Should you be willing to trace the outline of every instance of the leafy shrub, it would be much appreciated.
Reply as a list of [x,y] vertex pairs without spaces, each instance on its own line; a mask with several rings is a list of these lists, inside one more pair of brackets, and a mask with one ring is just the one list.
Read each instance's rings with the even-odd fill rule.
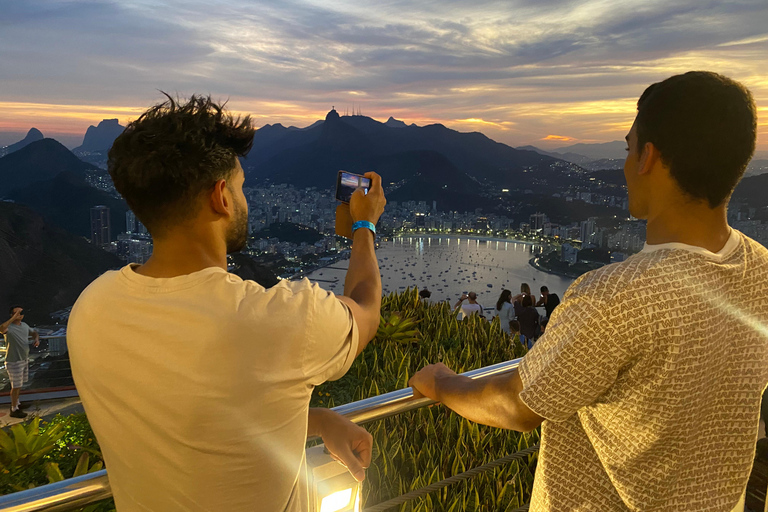
[[[67,478],[99,470],[103,467],[103,460],[94,436],[85,414],[75,414],[65,417],[58,415],[48,423],[36,417],[26,423],[13,425],[7,432],[0,430],[0,495],[28,489]],[[80,508],[81,512],[103,512],[114,511],[114,503],[110,500]],[[91,466],[90,461],[91,456],[95,456],[95,461]]]
[[[511,340],[499,327],[498,319],[489,322],[475,315],[460,321],[447,303],[428,304],[420,300],[416,287],[397,294],[391,294],[382,301],[382,321],[377,336],[353,364],[348,374],[338,381],[326,383],[315,390],[312,406],[330,407],[406,387],[410,376],[423,366],[440,361],[459,373],[519,357],[526,351],[517,338]],[[524,434],[473,424],[443,407],[425,408],[375,422],[367,426],[374,438],[374,454],[363,489],[363,503],[368,507],[528,447],[538,442],[538,433]],[[530,500],[536,456],[531,454],[526,461],[515,462],[400,506],[400,511],[514,510]],[[392,322],[393,317],[409,320],[409,324],[401,328],[402,320]]]

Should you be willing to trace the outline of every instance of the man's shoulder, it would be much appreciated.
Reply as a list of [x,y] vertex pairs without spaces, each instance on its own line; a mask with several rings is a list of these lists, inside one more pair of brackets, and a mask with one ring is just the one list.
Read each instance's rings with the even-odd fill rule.
[[89,297],[96,296],[103,292],[109,292],[114,286],[119,276],[120,271],[115,270],[111,270],[104,273],[92,281],[81,293],[76,302],[80,302],[88,299]]
[[600,302],[608,302],[620,292],[640,280],[646,279],[653,273],[652,269],[659,263],[659,257],[653,254],[639,253],[632,256],[623,262],[613,263],[581,275],[568,289],[564,295],[564,300],[575,295],[582,296],[588,296],[593,300]]
[[768,248],[755,240],[747,236],[742,233],[737,231],[744,243],[745,249],[747,251],[748,257],[764,262],[768,262]]

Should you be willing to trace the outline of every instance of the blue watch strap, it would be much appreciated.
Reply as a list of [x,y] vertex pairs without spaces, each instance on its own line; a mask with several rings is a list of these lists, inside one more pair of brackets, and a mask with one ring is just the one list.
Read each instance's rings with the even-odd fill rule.
[[373,232],[375,236],[376,232],[376,229],[374,224],[368,221],[360,220],[362,221],[356,221],[352,226],[352,233],[354,234],[355,231],[360,228],[366,228]]

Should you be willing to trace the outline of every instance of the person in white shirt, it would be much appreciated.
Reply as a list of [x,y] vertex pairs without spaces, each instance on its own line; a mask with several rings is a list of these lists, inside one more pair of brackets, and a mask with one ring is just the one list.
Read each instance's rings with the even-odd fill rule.
[[368,194],[356,190],[348,207],[340,209],[341,225],[364,220],[369,227],[354,231],[344,296],[336,296],[305,279],[297,282],[283,281],[269,289],[227,273],[227,254],[244,248],[247,239],[248,207],[243,190],[245,176],[238,159],[249,153],[254,133],[249,117],[236,119],[209,98],[192,96],[186,103],[171,99],[145,112],[116,139],[109,154],[109,170],[117,190],[153,236],[153,253],[145,265],[131,264],[98,277],[78,298],[68,322],[68,340],[73,376],[87,415],[102,450],[118,512],[145,511],[303,511],[309,507],[304,458],[307,435],[320,435],[329,451],[347,466],[356,479],[362,480],[371,457],[372,437],[363,429],[327,409],[308,408],[314,386],[341,377],[375,334],[380,320],[381,281],[374,249],[374,227],[386,204],[378,174],[365,174],[373,181]]
[[[460,316],[461,314],[461,319],[465,318],[470,315],[474,314],[482,316],[483,314],[483,308],[476,300],[477,297],[475,292],[471,292],[468,294],[463,294],[454,306],[454,311],[461,306]],[[462,304],[465,300],[469,302],[466,304]]]
[[514,308],[511,301],[512,295],[510,290],[505,289],[502,292],[496,304],[496,308],[500,323],[500,327],[506,334],[511,335],[510,323],[514,316]]
[[543,334],[512,373],[475,381],[455,374],[443,364],[428,365],[410,379],[415,394],[441,402],[465,418],[493,426],[529,432],[541,424],[541,445],[530,506],[531,512],[575,510],[676,512],[682,510],[721,512],[744,509],[744,496],[755,452],[762,392],[768,383],[768,294],[753,291],[768,289],[768,249],[727,225],[727,204],[754,151],[757,131],[756,106],[749,91],[741,84],[715,73],[697,71],[674,76],[648,87],[637,102],[638,114],[626,138],[628,152],[624,168],[631,216],[647,220],[647,241],[642,251],[625,260],[582,275],[568,288]]

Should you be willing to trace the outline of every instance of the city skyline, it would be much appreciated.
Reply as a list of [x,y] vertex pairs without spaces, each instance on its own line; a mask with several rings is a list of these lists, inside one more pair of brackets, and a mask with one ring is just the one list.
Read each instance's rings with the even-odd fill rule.
[[383,122],[390,116],[417,125],[440,123],[460,131],[479,131],[500,142],[514,146],[532,144],[546,149],[580,142],[591,143],[623,139],[634,116],[636,99],[648,84],[689,69],[711,69],[740,80],[752,90],[759,108],[758,151],[768,151],[768,33],[763,22],[768,16],[768,4],[759,0],[728,1],[647,2],[643,4],[520,0],[512,2],[400,2],[384,5],[347,2],[228,2],[224,4],[128,1],[119,3],[65,2],[5,2],[0,42],[6,50],[0,58],[0,66],[13,72],[0,76],[0,137],[7,143],[33,126],[71,147],[78,144],[88,126],[116,116],[123,125],[162,98],[158,90],[182,94],[209,93],[219,100],[229,98],[230,110],[253,115],[257,126],[278,123],[303,127],[323,117],[333,104],[341,114],[354,109]]

